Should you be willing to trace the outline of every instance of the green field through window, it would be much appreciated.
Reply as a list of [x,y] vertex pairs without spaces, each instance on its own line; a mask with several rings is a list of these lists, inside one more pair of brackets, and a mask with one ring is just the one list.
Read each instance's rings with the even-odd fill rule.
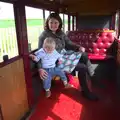
[[[15,23],[15,21],[13,20],[0,20],[0,28],[3,28],[14,27]],[[43,19],[27,19],[27,24],[28,26],[32,26],[43,25]],[[67,24],[68,23],[66,19],[65,24]]]

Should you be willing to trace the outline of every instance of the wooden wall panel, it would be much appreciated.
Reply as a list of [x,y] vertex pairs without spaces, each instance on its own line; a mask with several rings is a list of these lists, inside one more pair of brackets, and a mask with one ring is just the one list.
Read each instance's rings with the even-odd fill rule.
[[2,109],[4,120],[19,120],[28,110],[28,104],[26,90],[25,80],[24,76],[23,61],[24,60],[20,59],[2,68],[0,68],[0,103],[2,107]]

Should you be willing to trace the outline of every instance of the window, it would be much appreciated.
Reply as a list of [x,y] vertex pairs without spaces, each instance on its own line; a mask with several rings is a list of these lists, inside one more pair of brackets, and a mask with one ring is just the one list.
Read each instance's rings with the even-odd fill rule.
[[62,20],[62,30],[64,30],[64,14],[60,14],[62,13],[59,14]]
[[64,30],[65,32],[68,31],[68,15],[64,14]]
[[29,51],[30,51],[34,50],[38,48],[38,43],[39,35],[40,35],[44,28],[43,29],[44,25],[43,15],[43,11],[44,10],[40,9],[29,7],[26,6],[25,8],[26,14],[27,27],[28,41],[28,45],[29,49],[28,47]]
[[14,17],[13,4],[2,2],[0,2],[0,62],[4,61],[3,60],[3,56],[6,55],[8,55],[8,58],[12,58],[18,55],[18,48],[16,34],[15,22]]
[[115,28],[116,34],[118,37],[119,32],[118,34],[119,30],[119,11],[116,12],[115,21]]
[[74,30],[76,30],[76,16],[74,16]]
[[70,16],[70,30],[72,30],[72,26],[73,22],[72,24],[72,18],[74,17]]
[[46,10],[45,11],[45,21],[47,19],[50,13],[50,11]]

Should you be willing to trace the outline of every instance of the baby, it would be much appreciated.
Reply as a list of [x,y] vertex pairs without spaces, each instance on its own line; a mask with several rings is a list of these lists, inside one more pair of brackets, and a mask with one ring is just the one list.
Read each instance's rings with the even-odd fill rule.
[[38,62],[41,58],[42,69],[44,69],[48,74],[47,73],[47,78],[45,79],[43,79],[43,86],[46,92],[46,96],[47,98],[51,96],[51,90],[50,92],[51,85],[51,81],[53,76],[57,75],[60,76],[61,80],[62,80],[65,87],[66,88],[70,88],[74,86],[70,84],[69,84],[67,80],[67,78],[65,74],[60,68],[56,67],[56,61],[58,60],[60,63],[59,59],[60,61],[61,55],[56,51],[55,46],[56,46],[55,39],[51,37],[47,37],[44,41],[43,46],[44,47],[40,49],[34,53],[36,55],[30,54],[30,58],[31,56],[32,60]]

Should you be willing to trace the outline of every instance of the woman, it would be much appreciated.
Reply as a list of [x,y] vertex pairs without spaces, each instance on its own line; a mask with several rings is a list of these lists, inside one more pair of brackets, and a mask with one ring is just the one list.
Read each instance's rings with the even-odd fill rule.
[[[39,49],[42,48],[43,42],[44,41],[46,37],[52,37],[56,38],[56,45],[57,43],[56,49],[60,54],[63,49],[70,50],[79,51],[80,56],[78,64],[76,65],[74,70],[77,71],[78,71],[78,77],[81,85],[82,93],[83,96],[90,100],[98,100],[98,96],[97,98],[92,92],[91,93],[87,85],[87,80],[86,76],[89,75],[91,78],[94,73],[93,68],[92,70],[91,64],[88,58],[86,53],[85,52],[85,48],[81,46],[77,45],[71,41],[69,39],[61,29],[62,27],[62,21],[59,15],[60,14],[55,13],[51,13],[47,19],[46,22],[45,29],[42,33],[39,38],[39,46],[38,44]],[[40,66],[40,64],[38,65],[40,78],[43,79],[47,76],[47,72],[43,69]]]

